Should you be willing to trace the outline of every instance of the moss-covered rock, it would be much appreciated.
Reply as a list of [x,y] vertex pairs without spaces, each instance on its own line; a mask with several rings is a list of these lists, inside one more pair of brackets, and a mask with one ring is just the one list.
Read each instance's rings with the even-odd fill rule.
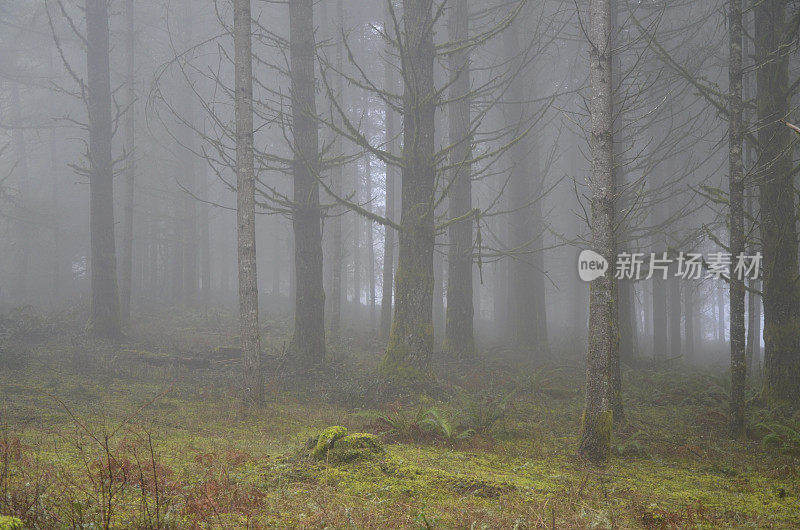
[[312,441],[313,446],[311,450],[311,456],[316,459],[323,459],[328,451],[334,444],[338,440],[347,435],[347,429],[342,426],[331,426],[322,431],[318,437]]
[[317,460],[326,460],[330,462],[347,462],[363,458],[367,458],[382,454],[384,450],[380,442],[375,435],[367,433],[354,433],[348,434],[346,427],[334,426],[324,430],[316,439],[311,450],[311,457]]
[[0,530],[20,530],[24,529],[24,525],[22,521],[18,518],[10,516],[0,516]]

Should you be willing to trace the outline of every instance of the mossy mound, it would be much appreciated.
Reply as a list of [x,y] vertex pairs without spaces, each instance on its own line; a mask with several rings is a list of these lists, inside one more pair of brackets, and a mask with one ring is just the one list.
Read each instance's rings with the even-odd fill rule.
[[23,521],[18,518],[10,516],[0,516],[0,530],[22,530],[24,527]]
[[363,458],[370,458],[384,453],[382,445],[375,435],[367,433],[354,433],[348,434],[348,430],[341,426],[333,426],[324,430],[317,438],[310,440],[311,452],[311,457],[317,460],[326,460],[330,462],[347,462]]

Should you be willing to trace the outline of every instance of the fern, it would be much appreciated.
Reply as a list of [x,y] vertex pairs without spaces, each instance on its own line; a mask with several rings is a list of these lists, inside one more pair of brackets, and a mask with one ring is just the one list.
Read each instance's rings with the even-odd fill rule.
[[756,427],[766,432],[761,441],[763,446],[775,449],[786,454],[796,455],[800,455],[800,432],[789,426],[776,422],[764,422],[756,425]]

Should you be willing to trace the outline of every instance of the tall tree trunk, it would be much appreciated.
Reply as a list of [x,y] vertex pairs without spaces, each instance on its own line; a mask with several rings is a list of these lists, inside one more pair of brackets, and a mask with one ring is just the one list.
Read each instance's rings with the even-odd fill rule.
[[[388,339],[392,319],[395,243],[395,229],[389,226],[385,226],[384,239],[384,254],[381,310],[380,337],[384,340]],[[385,200],[385,213],[387,218],[395,221],[396,182],[396,166],[387,163],[386,167],[385,186],[386,193]],[[387,104],[385,110],[385,122],[386,148],[392,155],[397,155],[398,148],[395,111]],[[394,67],[389,61],[391,49],[387,49],[384,73],[385,83],[384,90],[394,94],[397,86]],[[386,3],[385,27],[392,27],[391,15],[388,11],[390,4]],[[391,44],[387,44],[387,48],[391,48]]]
[[724,289],[724,285],[717,285],[717,316],[718,338],[719,342],[723,343],[726,341],[725,336],[726,325],[725,324],[725,312]]
[[[54,306],[61,300],[62,278],[63,271],[62,267],[61,236],[61,209],[60,205],[61,187],[61,176],[58,143],[58,130],[53,126],[49,133],[50,170],[52,181],[51,194],[52,236],[52,274],[50,288],[51,302]],[[53,49],[48,55],[48,72],[51,78],[55,78]],[[58,103],[53,99],[52,115],[56,115]]]
[[[761,297],[753,291],[760,291],[762,287],[760,279],[750,279],[748,283],[751,290],[747,293],[747,319],[746,356],[747,366],[751,374],[760,373],[761,341]],[[755,211],[753,195],[747,197],[747,208],[748,216],[752,219]],[[747,254],[751,256],[756,254],[756,246],[752,243],[748,245]],[[749,162],[750,156],[745,156],[748,161],[746,167],[751,167]],[[748,146],[746,153],[751,153],[752,149]]]
[[[464,359],[473,357],[475,352],[472,261],[473,245],[472,218],[466,216],[472,209],[471,168],[472,150],[471,119],[470,115],[471,99],[469,95],[471,87],[469,47],[461,46],[458,51],[449,56],[449,66],[451,78],[450,101],[448,110],[449,126],[449,144],[453,146],[451,153],[450,164],[453,168],[450,173],[449,209],[448,217],[452,219],[464,218],[449,227],[449,240],[447,298],[444,351],[456,357]],[[466,42],[469,37],[469,0],[457,0],[452,7],[449,22],[449,41],[454,42]]]
[[[746,357],[747,368],[753,375],[759,371],[759,364],[761,336],[761,299],[754,291],[760,291],[761,283],[759,279],[748,279],[749,286],[752,290],[747,293],[747,320]],[[746,176],[754,170],[755,147],[750,140],[745,139],[744,160],[744,168]],[[752,1],[746,0],[743,10],[743,34],[748,35],[753,35]],[[753,75],[744,75],[743,80],[743,100],[750,102],[754,96]],[[746,210],[748,219],[755,219],[755,201],[754,190],[746,189]],[[755,241],[759,238],[758,230],[755,226],[747,244],[747,255],[751,256],[756,254],[758,247]],[[752,43],[751,38],[743,38],[743,57],[747,59],[753,56]],[[744,110],[743,127],[749,130],[752,124],[753,111],[748,108]]]
[[253,91],[251,24],[251,9],[250,0],[234,0],[235,87],[237,202],[237,233],[240,325],[241,343],[243,358],[243,396],[246,401],[263,402],[264,388],[261,362],[259,329],[255,218],[255,175],[254,170]]
[[790,105],[788,70],[790,44],[796,37],[790,33],[786,18],[787,0],[763,0],[755,4],[755,53],[759,66],[757,73],[757,100],[759,152],[757,170],[760,185],[761,235],[763,258],[764,352],[764,383],[762,394],[767,402],[797,402],[800,398],[800,286],[797,281],[798,265],[793,177],[793,151],[791,147],[791,131],[780,122],[789,115]]
[[396,280],[396,305],[387,349],[380,369],[384,376],[410,382],[426,378],[434,341],[432,306],[434,285],[433,259],[435,238],[434,213],[434,188],[436,171],[434,153],[435,110],[434,64],[435,50],[433,42],[432,0],[403,0],[403,33],[402,66],[405,84],[403,110],[404,152],[402,172],[402,208],[398,266]]
[[[682,354],[681,319],[682,314],[681,293],[681,280],[673,276],[668,281],[669,314],[668,317],[670,358],[679,358]],[[675,269],[670,268],[671,272]]]
[[[211,245],[209,219],[209,205],[202,202],[199,206],[198,219],[198,239],[200,254],[201,283],[202,287],[201,296],[203,304],[208,308],[211,298]],[[208,174],[204,171],[200,171],[199,176],[198,195],[201,201],[208,201]]]
[[320,170],[318,128],[315,95],[315,50],[313,0],[292,0],[289,4],[290,34],[290,60],[292,115],[294,198],[293,225],[295,240],[295,267],[296,271],[295,296],[295,324],[292,344],[298,368],[304,371],[323,363],[325,355],[325,332],[322,241],[318,178]]
[[133,264],[134,197],[135,183],[135,63],[134,55],[135,43],[134,0],[126,0],[125,5],[126,41],[126,83],[128,102],[128,106],[125,124],[125,152],[126,156],[124,178],[125,184],[123,202],[123,225],[120,279],[120,313],[123,326],[129,325],[131,310]]
[[90,171],[90,214],[92,307],[89,328],[91,334],[98,337],[114,338],[120,335],[120,312],[117,280],[114,223],[114,206],[112,152],[112,108],[109,59],[109,24],[107,0],[85,0],[85,8],[87,43],[87,59]]
[[[353,271],[353,309],[356,322],[360,322],[362,285],[361,280],[361,246],[360,242],[362,225],[363,220],[361,216],[355,212],[352,212],[353,222],[353,237],[352,241],[353,245],[352,255]],[[359,204],[361,200],[361,178],[358,164],[353,164],[353,179],[354,201]]]
[[30,188],[30,174],[28,162],[28,155],[27,140],[22,121],[22,106],[18,82],[12,82],[11,87],[11,106],[13,125],[12,136],[19,179],[19,204],[15,229],[15,240],[16,252],[13,294],[12,299],[18,306],[32,303],[28,287],[28,277],[30,273],[30,264],[33,218],[31,210],[32,206],[29,202]]
[[688,364],[695,361],[695,345],[694,322],[695,318],[693,297],[695,286],[692,284],[686,284],[683,290],[684,316],[684,358]]
[[[613,170],[613,143],[611,13],[609,0],[591,0],[589,27],[591,97],[589,104],[592,127],[590,141],[592,160],[592,176],[590,185],[592,196],[592,245],[595,251],[606,259],[609,264],[616,263],[615,220],[615,190]],[[589,339],[584,411],[582,421],[579,453],[592,461],[600,462],[606,459],[610,449],[613,421],[610,361],[618,352],[618,319],[616,303],[616,282],[613,274],[608,273],[591,282]]]
[[[183,141],[182,158],[183,184],[188,191],[183,193],[182,202],[181,250],[182,256],[182,287],[181,298],[184,303],[190,306],[197,302],[198,283],[198,245],[197,206],[195,197],[197,193],[196,186],[196,177],[195,141],[193,127],[195,120],[195,108],[191,92],[183,98],[185,119],[189,125],[185,128],[185,137]],[[186,2],[185,26],[185,38],[187,46],[193,44],[193,2]]]
[[[376,305],[376,289],[375,266],[374,240],[373,225],[368,219],[365,223],[367,231],[366,234],[367,258],[367,271],[369,291],[369,298],[370,314],[369,321],[370,333],[374,333],[375,329]],[[373,198],[372,164],[369,153],[365,157],[366,181],[365,180],[367,207],[370,211]],[[367,100],[367,109],[368,107],[368,98]],[[369,115],[369,111],[367,111],[367,116]]]
[[667,320],[667,291],[666,286],[667,280],[663,279],[659,272],[656,272],[652,279],[652,312],[653,346],[654,358],[658,360],[664,360],[667,356],[667,328],[666,324]]
[[[528,350],[534,349],[538,342],[534,299],[536,295],[535,275],[539,273],[534,268],[531,252],[540,250],[532,248],[533,234],[533,220],[531,214],[530,162],[529,157],[531,145],[529,138],[524,138],[512,146],[509,151],[511,170],[509,186],[509,208],[511,212],[508,227],[508,245],[514,254],[508,265],[509,276],[508,293],[508,331],[512,344],[518,348]],[[504,106],[508,124],[517,135],[524,134],[524,123],[525,107],[522,102],[528,99],[525,92],[526,79],[522,73],[518,73],[511,81],[507,92],[510,103]],[[504,54],[507,60],[514,61],[518,69],[523,67],[521,62],[523,54],[519,40],[519,22],[504,30],[503,37]]]
[[[433,306],[433,311],[434,333],[439,338],[444,330],[445,319],[444,296],[445,290],[446,272],[445,263],[441,253],[434,253],[434,283]],[[435,245],[441,245],[441,235],[435,239]],[[440,216],[436,215],[437,219]]]
[[[281,269],[284,261],[281,258],[282,252],[274,252],[272,263],[272,281],[271,294],[276,303],[280,299]],[[278,235],[278,226],[272,226],[272,244],[271,248],[276,249],[280,249],[280,239]]]
[[[743,73],[742,69],[743,61],[742,38],[743,34],[742,19],[742,0],[730,0],[728,11],[729,15],[729,179],[730,205],[730,251],[734,258],[745,254],[744,212],[743,123],[743,106],[742,93]],[[745,351],[745,293],[744,282],[731,273],[729,282],[731,374],[730,425],[732,434],[738,437],[745,434],[745,384],[746,374]]]
[[[339,340],[341,325],[342,288],[342,279],[344,254],[342,248],[342,215],[336,215],[332,220],[332,255],[331,290],[329,302],[330,326],[330,340],[335,341]],[[332,169],[331,182],[333,192],[342,197],[343,179],[343,167],[340,163]],[[343,43],[340,36],[336,36],[336,64],[339,72],[343,72]],[[342,156],[343,150],[342,135],[336,134],[333,141],[333,156]],[[337,0],[337,27],[344,28],[344,15],[343,0]],[[337,75],[335,80],[337,97],[340,97],[340,105],[344,89],[343,79],[342,75]],[[341,118],[336,112],[336,123],[338,127],[342,127]]]

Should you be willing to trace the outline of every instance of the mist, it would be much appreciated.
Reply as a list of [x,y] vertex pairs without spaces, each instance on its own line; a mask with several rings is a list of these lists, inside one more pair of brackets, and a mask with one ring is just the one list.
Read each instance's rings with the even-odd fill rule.
[[[784,0],[713,0],[664,2],[524,0],[286,0],[20,0],[0,3],[0,484],[0,527],[7,528],[387,527],[530,527],[791,526],[800,524],[796,466],[800,451],[800,298],[797,232],[798,6]],[[649,480],[684,474],[693,485],[671,478],[655,489]]]

